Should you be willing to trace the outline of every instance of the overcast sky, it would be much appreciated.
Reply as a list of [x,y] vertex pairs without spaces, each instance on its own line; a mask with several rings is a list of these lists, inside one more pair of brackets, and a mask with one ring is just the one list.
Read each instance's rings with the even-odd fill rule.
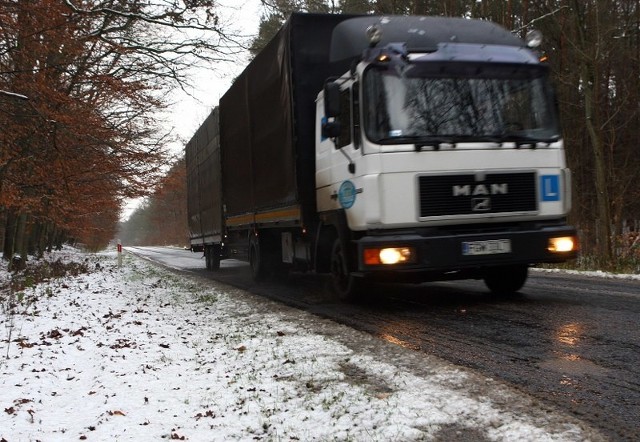
[[[248,54],[243,54],[228,63],[221,63],[209,70],[202,69],[194,71],[193,89],[186,92],[177,91],[171,99],[175,104],[171,107],[171,123],[184,142],[188,141],[219,101],[222,96],[230,86],[233,80],[244,68],[248,62]],[[261,7],[260,0],[219,0],[220,7],[219,11],[227,33],[240,35],[251,38],[257,34],[259,23]],[[179,143],[175,151],[181,151],[185,146]]]
[[[249,54],[245,53],[226,63],[222,63],[210,69],[193,70],[193,88],[186,91],[178,90],[169,98],[173,104],[168,110],[167,125],[178,137],[178,141],[172,145],[171,150],[175,155],[181,155],[184,150],[184,146],[213,109],[230,86],[234,78],[242,72],[249,60]],[[219,10],[226,33],[245,36],[248,41],[257,34],[261,12],[261,0],[218,0]],[[121,217],[125,221],[139,205],[143,199],[133,199],[126,202]]]

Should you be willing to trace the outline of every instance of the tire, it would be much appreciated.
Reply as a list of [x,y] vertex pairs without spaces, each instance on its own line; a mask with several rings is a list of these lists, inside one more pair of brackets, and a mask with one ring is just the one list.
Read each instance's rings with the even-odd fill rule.
[[206,270],[212,270],[211,267],[211,259],[210,254],[211,256],[211,251],[209,246],[205,246],[204,248],[204,252],[205,264]]
[[528,276],[528,265],[515,265],[513,266],[507,266],[491,268],[485,273],[484,280],[485,284],[493,294],[500,295],[512,295],[519,291],[524,285]]
[[339,238],[336,238],[333,243],[330,261],[330,265],[332,288],[339,300],[353,302],[363,300],[364,282],[359,278],[353,276],[350,270],[350,265],[347,251]]
[[267,266],[267,261],[263,255],[258,239],[254,240],[256,241],[251,240],[249,255],[249,259],[252,277],[254,281],[262,281],[266,279],[268,275]]
[[220,269],[220,245],[215,245],[211,246],[205,246],[205,254],[206,266],[207,270],[215,271]]

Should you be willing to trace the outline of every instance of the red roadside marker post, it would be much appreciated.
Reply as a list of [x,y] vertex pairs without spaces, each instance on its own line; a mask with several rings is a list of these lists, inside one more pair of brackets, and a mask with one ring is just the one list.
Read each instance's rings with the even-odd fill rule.
[[117,247],[117,257],[118,267],[121,267],[122,265],[122,245],[120,241],[121,240],[118,240]]

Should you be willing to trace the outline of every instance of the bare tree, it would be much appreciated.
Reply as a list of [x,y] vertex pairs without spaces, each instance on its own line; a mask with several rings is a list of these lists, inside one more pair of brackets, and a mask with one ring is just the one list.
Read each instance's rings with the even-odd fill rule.
[[94,237],[97,230],[107,232],[114,230],[103,221],[110,218],[112,227],[118,220],[105,213],[118,213],[117,207],[123,198],[148,194],[161,175],[167,162],[166,143],[169,137],[156,118],[156,112],[166,106],[165,96],[174,88],[186,86],[188,79],[187,70],[196,64],[214,67],[217,62],[229,59],[245,47],[240,36],[226,34],[215,3],[210,0],[102,0],[88,1],[66,0],[0,0],[0,89],[11,93],[1,95],[4,102],[12,95],[29,97],[28,105],[4,107],[0,116],[3,132],[0,136],[0,217],[4,227],[4,256],[7,260],[16,252],[24,253],[31,244],[42,244],[42,238],[33,238],[34,234],[52,236],[60,229],[75,237]]

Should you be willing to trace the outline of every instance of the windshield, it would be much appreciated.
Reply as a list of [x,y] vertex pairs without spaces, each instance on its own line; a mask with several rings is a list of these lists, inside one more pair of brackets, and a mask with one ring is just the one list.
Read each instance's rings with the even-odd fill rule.
[[366,72],[363,83],[364,107],[364,122],[366,134],[371,141],[383,144],[394,144],[407,143],[420,140],[439,139],[443,142],[486,140],[504,141],[521,139],[550,140],[559,137],[556,113],[545,70],[538,66],[514,65],[484,65],[461,63],[437,64],[417,63],[406,67],[400,75],[400,70],[372,67]]

